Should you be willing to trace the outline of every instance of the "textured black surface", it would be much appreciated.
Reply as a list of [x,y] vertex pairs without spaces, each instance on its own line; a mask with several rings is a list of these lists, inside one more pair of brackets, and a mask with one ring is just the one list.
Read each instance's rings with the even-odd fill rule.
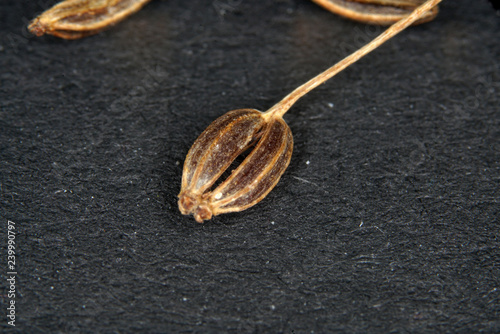
[[[500,330],[499,116],[500,94],[500,19],[487,1],[445,0],[437,21],[409,29],[300,101],[285,117],[294,134],[295,146],[291,165],[278,185],[263,202],[243,213],[223,215],[201,225],[179,213],[176,204],[184,157],[198,134],[221,113],[238,108],[267,109],[294,88],[377,35],[382,30],[341,19],[306,0],[256,1],[154,1],[128,20],[100,35],[77,41],[65,41],[50,37],[35,38],[25,32],[26,22],[55,1],[1,1],[0,98],[1,285],[6,287],[6,220],[17,223],[18,266],[17,325],[11,329],[2,314],[2,333],[40,333],[227,332],[415,332],[496,332]],[[3,293],[1,310],[9,300]]]

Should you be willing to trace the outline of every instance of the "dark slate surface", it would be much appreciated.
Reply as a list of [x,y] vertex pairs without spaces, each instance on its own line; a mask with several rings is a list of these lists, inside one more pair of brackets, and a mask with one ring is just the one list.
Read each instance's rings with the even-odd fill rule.
[[[1,1],[0,173],[2,262],[1,285],[6,287],[6,221],[15,221],[17,234],[16,328],[9,327],[3,314],[1,331],[6,333],[275,332],[294,333],[363,332],[496,332],[500,330],[499,116],[500,66],[500,19],[487,1],[445,1],[437,21],[410,29],[301,100],[285,117],[294,134],[295,147],[291,165],[278,185],[264,201],[245,212],[221,216],[201,225],[177,212],[177,200],[184,157],[198,134],[219,115],[234,108],[251,107],[264,111],[297,86],[374,37],[382,29],[344,20],[305,0],[257,1],[154,1],[137,15],[100,35],[77,41],[65,41],[50,37],[35,38],[26,33],[25,23],[55,1]],[[10,301],[3,292],[1,310]]]

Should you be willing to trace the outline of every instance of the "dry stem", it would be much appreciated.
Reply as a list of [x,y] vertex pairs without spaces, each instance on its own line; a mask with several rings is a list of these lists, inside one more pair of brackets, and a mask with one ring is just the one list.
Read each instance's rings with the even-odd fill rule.
[[278,103],[268,110],[263,116],[267,118],[282,117],[296,101],[309,92],[355,62],[381,45],[409,26],[418,19],[425,13],[443,0],[428,0],[409,15],[394,24],[371,42],[345,58],[333,66],[316,76],[297,88]]

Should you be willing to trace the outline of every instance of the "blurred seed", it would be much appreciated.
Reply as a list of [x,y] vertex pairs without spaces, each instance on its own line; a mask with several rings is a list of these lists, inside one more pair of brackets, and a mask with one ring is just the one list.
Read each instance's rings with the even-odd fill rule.
[[[387,25],[393,24],[407,16],[414,10],[425,2],[425,0],[311,0],[314,2],[327,9],[332,12],[350,19],[370,24]],[[433,20],[438,13],[438,7],[434,6],[423,14],[414,24],[421,24]]]
[[40,36],[44,34],[48,34],[67,39],[76,39],[95,34],[115,24],[139,10],[151,0],[66,0],[56,5],[43,13],[31,22],[28,28],[35,35]]

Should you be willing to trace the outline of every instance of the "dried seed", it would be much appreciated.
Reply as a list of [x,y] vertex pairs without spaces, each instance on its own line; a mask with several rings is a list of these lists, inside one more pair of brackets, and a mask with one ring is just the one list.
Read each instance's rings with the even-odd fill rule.
[[[402,19],[408,15],[419,6],[423,4],[426,0],[311,0],[314,2],[327,9],[332,12],[350,19],[370,24],[389,25],[394,23]],[[421,24],[433,20],[438,13],[438,7],[436,6],[424,13],[414,24]]]
[[35,35],[40,36],[44,34],[48,34],[67,39],[76,39],[95,34],[117,23],[140,9],[151,0],[66,0],[56,5],[43,13],[31,22],[28,28]]
[[[241,211],[261,201],[277,183],[289,164],[293,147],[293,140],[290,129],[281,117],[271,118],[256,110],[250,109],[241,109],[229,112],[212,123],[197,139],[188,153],[184,166],[181,192],[179,196],[179,209],[184,214],[193,214],[198,222],[209,219],[214,215],[222,213]],[[210,190],[222,174],[238,156],[244,152],[254,141],[258,141],[251,152],[229,177],[214,189]]]

